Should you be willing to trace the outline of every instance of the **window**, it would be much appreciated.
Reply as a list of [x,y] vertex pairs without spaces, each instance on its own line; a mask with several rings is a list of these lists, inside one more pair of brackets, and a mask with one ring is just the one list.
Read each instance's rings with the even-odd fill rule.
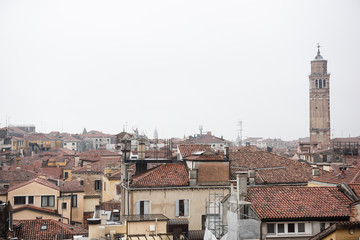
[[189,216],[189,200],[187,199],[181,199],[176,201],[176,215],[177,217],[181,216],[185,216],[185,217]]
[[41,196],[41,207],[54,207],[55,205],[55,196]]
[[305,223],[298,223],[298,232],[301,233],[305,233]]
[[319,80],[319,87],[321,90],[322,86],[322,80]]
[[323,80],[323,87],[326,88],[326,80]]
[[299,235],[303,235],[308,234],[306,235],[311,235],[311,223],[267,223],[267,235],[270,236],[279,236],[294,235],[298,234]]
[[322,222],[321,224],[320,222],[320,227],[321,231],[322,231],[330,226],[330,223],[328,222]]
[[14,205],[17,205],[26,204],[26,197],[24,196],[17,196],[15,197],[14,198]]
[[95,190],[97,191],[101,191],[101,180],[95,180]]
[[7,188],[9,188],[9,186],[10,185],[6,184],[2,187]]
[[315,88],[318,88],[318,80],[316,80],[315,83]]
[[77,207],[77,195],[72,195],[71,198],[71,206],[73,207]]
[[41,225],[40,231],[41,230],[42,231],[46,231],[47,229],[47,225]]
[[28,204],[34,204],[34,196],[28,196]]
[[267,234],[270,235],[274,235],[275,233],[275,225],[277,224],[267,224]]
[[67,209],[67,202],[62,202],[61,207],[61,209]]
[[64,146],[68,145],[66,144],[68,143],[64,142]]
[[149,214],[150,214],[150,201],[148,200],[144,201],[137,201],[136,204],[136,214],[140,215]]
[[67,179],[69,178],[69,173],[68,172],[64,172],[65,177],[64,175],[65,179]]
[[285,233],[285,224],[278,224],[278,233]]
[[288,223],[288,233],[295,233],[295,224],[293,223]]
[[72,146],[75,146],[75,143],[73,141]]

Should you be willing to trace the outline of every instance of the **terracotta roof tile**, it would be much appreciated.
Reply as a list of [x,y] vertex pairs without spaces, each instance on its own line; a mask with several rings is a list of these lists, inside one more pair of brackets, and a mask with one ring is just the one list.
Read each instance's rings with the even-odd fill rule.
[[360,183],[360,169],[358,168],[348,168],[347,170],[338,172],[334,172],[329,174],[318,177],[313,179],[313,181],[320,182],[335,184],[345,183],[349,184],[354,183]]
[[120,164],[120,159],[118,158],[101,158],[100,160],[90,165],[90,171],[87,166],[81,167],[77,167],[71,172],[76,173],[93,173],[100,174],[104,173],[104,169],[107,167],[111,166],[115,166]]
[[70,181],[62,181],[61,184],[60,190],[63,192],[67,193],[74,192],[84,192],[84,186],[79,183],[81,182],[77,180],[74,180]]
[[42,167],[44,168],[40,168],[40,173],[38,173],[47,177],[52,177],[58,179],[62,179],[63,168],[62,170],[62,168],[54,167]]
[[[242,170],[255,169],[256,171],[256,184],[273,184],[296,183],[306,183],[312,179],[312,167],[308,164],[299,162],[288,158],[279,156],[274,154],[263,151],[243,151],[239,152],[230,152],[229,156],[230,162],[231,178],[235,180],[235,172]],[[327,172],[320,170],[320,174],[327,174]]]
[[28,181],[37,177],[37,174],[31,171],[24,170],[20,170],[20,169],[18,170],[10,170],[4,171],[6,170],[0,170],[0,182],[5,182],[16,181],[21,182]]
[[164,164],[147,171],[139,175],[133,177],[133,180],[131,186],[134,187],[160,187],[183,186],[189,186],[189,176],[185,164],[181,163],[167,163],[169,164]]
[[7,191],[11,191],[18,188],[22,187],[31,183],[36,182],[45,186],[58,190],[60,190],[58,186],[56,186],[56,183],[52,181],[49,181],[45,179],[39,178],[34,178],[36,179],[28,180],[30,181],[20,183],[14,186],[10,186],[9,190]]
[[[63,223],[50,219],[36,219],[34,220],[18,220],[14,221],[15,228],[15,232],[16,236],[22,239],[27,240],[37,239],[46,240],[51,240],[60,238],[60,235],[63,234],[64,239],[71,239],[75,235],[87,235],[88,231],[80,227],[75,226]],[[46,230],[42,230],[40,226],[46,226]]]
[[46,208],[42,208],[30,205],[28,205],[19,207],[13,209],[14,212],[20,212],[18,211],[28,210],[33,211],[46,213],[52,215],[58,216],[61,217],[60,213],[59,215],[57,211],[57,210],[48,209]]
[[326,218],[348,218],[350,213],[347,207],[351,202],[337,187],[310,187],[288,186],[268,186],[264,187],[252,187],[248,188],[248,201],[252,202],[254,209],[261,219],[265,220],[286,219],[303,219]]
[[187,157],[192,155],[192,153],[200,151],[211,151],[211,147],[210,145],[196,144],[182,144],[177,146],[183,158]]

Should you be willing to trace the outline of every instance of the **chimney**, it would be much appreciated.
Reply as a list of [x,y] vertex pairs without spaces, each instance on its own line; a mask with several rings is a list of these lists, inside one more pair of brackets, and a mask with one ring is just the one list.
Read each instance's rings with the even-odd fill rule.
[[312,174],[313,178],[315,178],[319,176],[320,176],[320,169],[318,167],[314,167],[312,170]]
[[248,172],[249,184],[251,185],[255,185],[256,183],[256,170],[254,169],[250,169]]
[[86,165],[86,171],[90,172],[91,170],[91,164],[87,164],[89,165]]
[[247,196],[247,182],[248,172],[246,171],[239,171],[241,172],[236,172],[237,180],[237,195],[238,201],[245,201]]
[[138,156],[139,160],[144,160],[145,158],[145,141],[144,139],[140,139],[139,142],[139,147]]
[[229,148],[227,145],[225,148],[225,160],[228,161],[229,161]]
[[131,182],[132,180],[132,170],[130,169],[128,169],[128,181]]
[[107,214],[103,213],[101,215],[101,225],[106,225],[107,221]]
[[18,167],[21,159],[18,155],[16,158],[16,164]]
[[193,169],[189,170],[189,177],[190,183],[189,181],[190,186],[197,186],[198,174],[198,170],[196,169]]

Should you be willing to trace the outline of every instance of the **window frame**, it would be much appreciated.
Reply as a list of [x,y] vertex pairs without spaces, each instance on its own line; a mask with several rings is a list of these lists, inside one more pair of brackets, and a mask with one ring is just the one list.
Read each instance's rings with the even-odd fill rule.
[[140,200],[136,202],[136,206],[135,213],[137,215],[142,215],[151,214],[151,204],[150,200]]
[[61,209],[63,210],[67,210],[67,202],[61,202]]
[[95,191],[101,191],[102,189],[102,181],[100,180],[95,180],[94,183],[94,187]]
[[[273,225],[274,232],[270,232],[266,232],[266,236],[273,237],[295,236],[304,236],[311,235],[311,227],[309,222],[270,222],[265,224],[267,225],[266,230],[267,231],[268,231],[270,225]],[[294,230],[293,232],[289,232],[289,225],[292,224],[294,225]],[[304,227],[304,231],[302,232],[299,231],[299,226],[301,223]],[[283,232],[279,232],[279,228],[282,224],[283,226]]]
[[177,199],[175,203],[175,216],[178,217],[189,217],[190,202],[189,199]]
[[[42,195],[41,198],[41,207],[55,207],[56,202],[55,204],[55,202],[56,198],[55,200],[55,195]],[[48,204],[44,204],[44,200],[42,199],[47,199],[46,202]],[[51,202],[50,199],[53,199],[52,204],[49,203]]]
[[[27,196],[14,196],[13,199],[14,205],[26,205]],[[14,199],[20,199],[20,198],[24,200],[25,201],[21,201],[21,203],[15,203],[18,202]]]
[[78,201],[77,194],[73,194],[75,195],[71,195],[71,207],[73,208],[77,208],[78,204]]

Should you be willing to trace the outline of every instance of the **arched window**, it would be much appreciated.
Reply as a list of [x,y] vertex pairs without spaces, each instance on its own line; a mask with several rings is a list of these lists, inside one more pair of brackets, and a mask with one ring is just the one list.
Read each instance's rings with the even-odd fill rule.
[[315,83],[315,88],[318,88],[318,80],[316,80]]
[[321,90],[322,86],[322,80],[320,78],[319,83],[319,87]]
[[326,88],[326,80],[324,78],[323,83],[323,87]]

